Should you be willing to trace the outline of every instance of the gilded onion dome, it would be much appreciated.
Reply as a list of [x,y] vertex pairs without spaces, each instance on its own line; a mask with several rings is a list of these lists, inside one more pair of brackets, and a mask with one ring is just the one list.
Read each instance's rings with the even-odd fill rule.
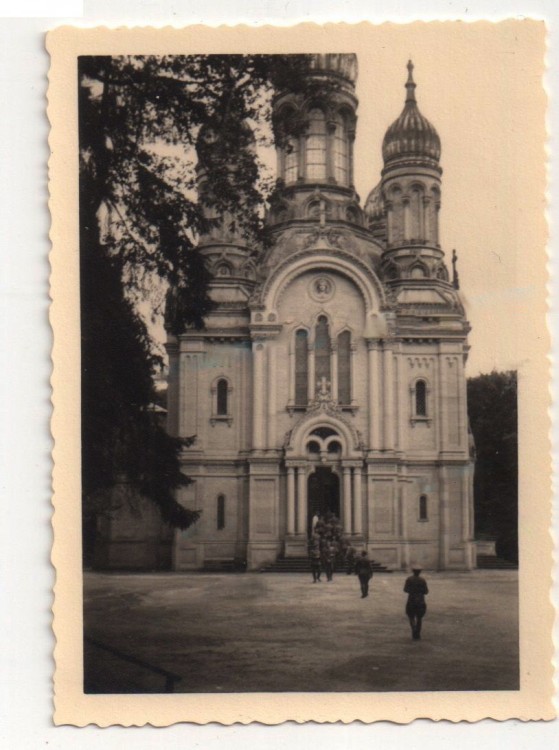
[[370,192],[366,200],[364,207],[364,211],[367,218],[370,222],[378,221],[384,218],[384,205],[381,190],[381,183],[379,182]]
[[416,85],[413,79],[413,64],[410,59],[407,66],[408,70],[408,78],[405,86],[407,91],[404,109],[396,121],[388,128],[383,141],[382,152],[385,165],[393,160],[405,157],[422,157],[438,162],[441,154],[441,144],[439,136],[433,125],[419,111],[415,96]]
[[334,53],[330,54],[311,54],[309,66],[312,73],[332,73],[348,81],[354,85],[357,78],[357,58],[355,54],[342,53]]

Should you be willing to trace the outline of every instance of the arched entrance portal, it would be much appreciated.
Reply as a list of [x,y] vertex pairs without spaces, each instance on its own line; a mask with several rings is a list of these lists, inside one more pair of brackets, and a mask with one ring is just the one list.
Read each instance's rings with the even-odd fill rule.
[[309,475],[308,482],[308,490],[307,535],[310,536],[312,523],[312,519],[315,514],[320,514],[324,516],[327,512],[334,513],[339,519],[340,515],[340,485],[338,475],[329,467],[318,467]]

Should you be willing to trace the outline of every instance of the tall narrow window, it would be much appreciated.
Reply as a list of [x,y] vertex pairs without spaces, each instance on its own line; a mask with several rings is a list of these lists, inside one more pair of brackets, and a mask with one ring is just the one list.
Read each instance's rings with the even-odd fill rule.
[[426,384],[424,380],[420,380],[416,382],[415,389],[415,412],[416,416],[427,416],[426,389]]
[[351,401],[351,383],[350,379],[351,375],[350,368],[351,346],[351,335],[349,331],[344,331],[338,337],[338,402],[342,405],[348,405]]
[[285,152],[285,156],[284,179],[286,184],[291,184],[297,181],[298,175],[298,170],[299,152],[298,141],[294,138],[289,138],[286,144]]
[[295,404],[298,406],[306,406],[308,402],[308,335],[306,330],[298,330],[295,335]]
[[228,413],[228,382],[224,379],[220,379],[217,384],[217,416],[226,416]]
[[419,520],[424,521],[428,520],[428,516],[427,497],[426,495],[421,495],[419,499]]
[[225,528],[225,496],[220,494],[217,499],[217,529],[220,530]]
[[337,183],[343,185],[348,185],[348,146],[347,133],[344,119],[341,114],[337,114],[335,121],[333,144],[334,157],[333,161],[334,165],[334,176]]
[[330,358],[330,351],[331,347],[328,321],[325,316],[319,316],[315,331],[315,381],[320,382],[323,377],[328,381],[331,381]]
[[306,174],[307,178],[317,180],[324,180],[326,177],[326,125],[324,113],[319,108],[315,108],[309,111],[309,118],[308,133],[306,143]]

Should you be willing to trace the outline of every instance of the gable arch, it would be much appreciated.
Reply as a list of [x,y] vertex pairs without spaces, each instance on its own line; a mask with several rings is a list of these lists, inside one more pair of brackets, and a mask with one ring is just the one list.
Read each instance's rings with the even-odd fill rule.
[[[320,410],[320,411],[307,413],[293,428],[287,435],[284,446],[286,459],[304,457],[306,453],[307,445],[310,441],[316,439],[312,434],[313,430],[323,427],[330,428],[337,434],[328,437],[340,443],[343,458],[362,458],[363,450],[359,434],[355,428],[341,416]],[[332,441],[328,438],[328,443]]]
[[336,272],[353,282],[357,288],[363,300],[367,317],[376,317],[386,303],[385,292],[380,281],[372,269],[359,258],[339,248],[319,249],[315,251],[303,250],[281,262],[268,277],[262,286],[259,294],[261,305],[267,310],[276,312],[280,300],[288,286],[299,276],[307,272],[326,271]]

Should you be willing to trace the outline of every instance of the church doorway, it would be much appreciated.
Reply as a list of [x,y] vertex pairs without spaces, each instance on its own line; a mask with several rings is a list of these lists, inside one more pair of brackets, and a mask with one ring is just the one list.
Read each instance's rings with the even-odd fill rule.
[[329,512],[335,514],[339,519],[340,515],[340,497],[339,476],[329,467],[317,467],[314,472],[309,475],[308,482],[308,503],[307,526],[307,535],[310,536],[312,525],[312,519],[315,514],[319,514],[324,516]]

